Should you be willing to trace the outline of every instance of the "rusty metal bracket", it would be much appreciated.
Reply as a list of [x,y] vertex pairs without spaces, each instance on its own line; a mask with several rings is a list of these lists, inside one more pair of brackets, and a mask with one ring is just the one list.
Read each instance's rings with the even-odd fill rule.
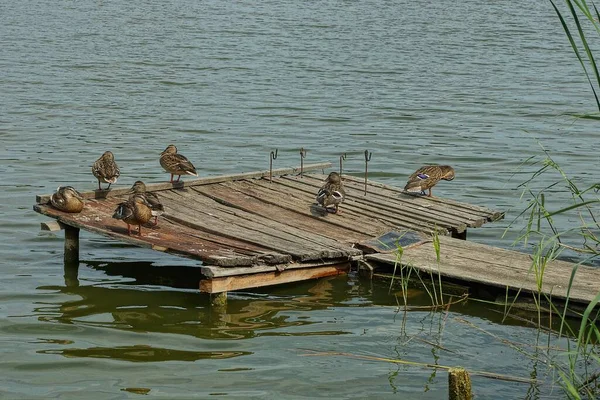
[[272,172],[273,160],[276,160],[277,158],[278,153],[278,149],[275,149],[275,151],[271,151],[270,154],[270,160],[269,175],[269,179],[271,183],[272,181]]
[[303,148],[301,148],[300,151],[301,165],[300,176],[303,177],[304,157],[305,159],[306,155],[306,150]]
[[367,188],[368,170],[368,163],[371,159],[372,153],[367,150],[365,150],[365,168],[364,187],[364,195],[368,194],[367,193]]
[[345,153],[343,153],[339,158],[339,172],[340,176],[342,176],[343,166],[343,161],[347,158],[347,154]]

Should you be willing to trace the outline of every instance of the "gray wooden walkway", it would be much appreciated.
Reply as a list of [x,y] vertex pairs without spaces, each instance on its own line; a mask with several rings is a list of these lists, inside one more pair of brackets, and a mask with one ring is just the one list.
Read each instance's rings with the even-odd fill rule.
[[393,251],[366,255],[365,259],[392,266],[396,264],[429,274],[437,278],[438,272],[443,279],[451,279],[461,281],[470,285],[475,284],[499,288],[502,292],[508,289],[514,292],[521,290],[524,294],[538,293],[538,281],[541,282],[541,293],[554,299],[565,300],[569,296],[571,303],[589,304],[600,291],[600,269],[588,266],[578,265],[569,293],[570,276],[576,264],[558,260],[548,261],[544,268],[543,279],[539,279],[542,265],[537,265],[531,255],[524,253],[448,237],[440,237],[440,258],[438,262],[432,239],[423,237],[421,240],[404,247],[401,258]]

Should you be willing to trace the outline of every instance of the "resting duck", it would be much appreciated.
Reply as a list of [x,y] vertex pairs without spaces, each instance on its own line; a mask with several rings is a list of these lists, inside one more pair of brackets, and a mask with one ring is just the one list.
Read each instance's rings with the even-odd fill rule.
[[102,156],[95,161],[92,167],[92,173],[98,180],[99,187],[98,190],[102,190],[101,186],[101,182],[107,183],[109,184],[106,190],[110,189],[110,185],[117,182],[117,179],[120,175],[120,171],[114,159],[114,154],[110,151],[105,151]]
[[128,231],[128,235],[131,235],[131,229],[130,225],[138,225],[138,235],[141,236],[141,226],[149,221],[152,217],[152,211],[145,197],[146,196],[134,194],[126,201],[119,204],[112,217],[116,219],[123,220],[127,225]]
[[71,186],[64,186],[57,188],[56,193],[52,194],[50,198],[51,205],[62,211],[70,213],[77,213],[81,212],[84,206],[83,198],[81,194]]
[[437,166],[439,165],[430,165],[421,167],[410,176],[404,190],[414,193],[419,192],[423,195],[425,195],[425,190],[428,190],[428,197],[432,197],[431,189],[441,180],[452,181],[455,177],[455,171],[451,166],[445,165]]
[[198,176],[198,175],[194,166],[185,156],[177,153],[177,148],[172,143],[161,153],[160,160],[160,164],[165,170],[171,174],[170,182],[173,183],[173,175],[178,175],[176,182],[180,180],[180,175],[189,175]]
[[155,225],[157,225],[157,218],[164,213],[164,208],[160,201],[158,197],[155,193],[146,191],[146,185],[141,181],[136,181],[131,188],[127,193],[135,195],[143,195],[150,207],[152,215],[155,219]]
[[338,213],[340,204],[344,201],[345,196],[345,192],[340,175],[336,172],[331,172],[328,176],[323,185],[317,193],[316,202],[327,210],[330,205],[334,205],[334,213]]

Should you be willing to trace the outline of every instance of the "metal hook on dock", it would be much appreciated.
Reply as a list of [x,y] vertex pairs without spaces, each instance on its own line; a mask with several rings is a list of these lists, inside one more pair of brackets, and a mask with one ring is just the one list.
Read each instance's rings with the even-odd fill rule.
[[339,156],[339,172],[340,176],[342,176],[343,166],[343,160],[345,160],[347,156],[346,152]]
[[275,149],[275,151],[271,151],[270,154],[270,160],[269,175],[269,179],[271,183],[272,181],[272,168],[273,160],[277,159],[278,151],[278,149]]
[[303,169],[304,159],[306,156],[306,150],[303,148],[301,148],[300,151],[301,163],[301,167],[300,176],[303,177]]
[[371,159],[372,153],[367,150],[365,150],[365,168],[364,187],[364,195],[368,194],[367,193],[367,188],[368,170],[368,163]]

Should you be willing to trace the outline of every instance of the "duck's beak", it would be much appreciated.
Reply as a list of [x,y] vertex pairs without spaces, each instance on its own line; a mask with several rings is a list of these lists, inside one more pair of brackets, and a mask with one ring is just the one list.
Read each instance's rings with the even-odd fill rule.
[[134,187],[132,187],[126,192],[124,193],[126,194],[133,194],[135,191]]

